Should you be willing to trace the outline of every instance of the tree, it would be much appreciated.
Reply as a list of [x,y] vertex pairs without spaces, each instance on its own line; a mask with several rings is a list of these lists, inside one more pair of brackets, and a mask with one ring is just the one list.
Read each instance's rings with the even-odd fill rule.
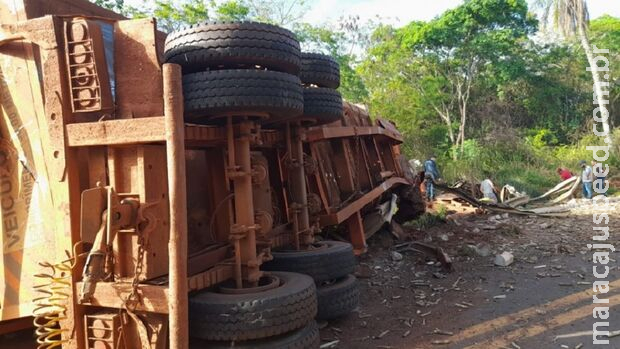
[[368,91],[360,75],[355,68],[358,63],[357,52],[357,48],[363,48],[363,39],[360,39],[364,32],[371,32],[368,23],[362,25],[352,26],[345,26],[342,22],[337,27],[321,26],[317,26],[307,23],[298,23],[292,28],[301,43],[303,51],[322,53],[332,56],[340,65],[341,84],[339,90],[343,97],[350,102],[361,103],[365,101],[368,95]]
[[233,0],[229,0],[220,4],[216,9],[217,19],[223,21],[242,21],[248,19],[250,10],[248,6],[242,1]]
[[156,18],[159,27],[166,32],[168,32],[179,29],[182,25],[189,25],[208,20],[209,18],[209,13],[212,9],[211,4],[201,0],[198,1],[184,2],[177,5],[172,1],[156,0],[152,16]]
[[[598,47],[608,49],[610,52],[608,56],[611,67],[620,67],[620,18],[613,17],[608,15],[604,15],[590,22],[589,29],[589,33],[591,38],[591,42]],[[616,116],[612,121],[611,128],[620,123],[620,116],[618,112],[620,101],[620,77],[612,73],[610,81],[610,115]]]
[[99,6],[115,11],[119,13],[123,13],[125,8],[124,0],[94,0],[93,3]]
[[[591,73],[593,82],[595,97],[600,108],[606,108],[607,102],[604,98],[604,94],[608,94],[608,91],[604,91],[594,51],[589,39],[588,34],[589,15],[586,2],[585,0],[538,0],[537,5],[543,9],[542,18],[543,25],[547,25],[551,20],[556,29],[566,38],[571,38],[577,36],[586,55]],[[608,117],[608,112],[601,112],[601,121],[604,133],[610,135],[610,127]]]
[[249,8],[250,16],[253,20],[269,23],[282,26],[289,27],[298,22],[304,17],[308,9],[308,4],[306,0],[246,0],[242,3]]
[[126,4],[124,0],[94,0],[93,2],[98,5],[130,17],[136,18],[147,17],[153,17],[157,19],[158,27],[165,32],[176,30],[185,25],[190,25],[209,20],[228,21],[241,21],[249,19],[250,14],[250,10],[243,0],[229,0],[221,2],[217,2],[213,0],[150,0],[145,2],[143,6],[139,10]]
[[[454,147],[453,157],[457,159],[458,153],[464,150],[471,97],[474,86],[482,78],[495,75],[508,78],[518,72],[515,68],[519,64],[516,54],[536,27],[536,20],[528,15],[526,0],[470,0],[461,5],[428,22],[414,22],[400,29],[392,30],[381,28],[386,39],[371,49],[369,58],[363,68],[366,77],[375,75],[377,71],[389,70],[378,81],[385,80],[387,84],[395,84],[402,90],[405,83],[412,87],[405,90],[414,91],[414,99],[420,104],[420,108],[430,107],[446,126],[449,140]],[[394,90],[383,92],[393,94]],[[457,124],[456,133],[453,127]]]

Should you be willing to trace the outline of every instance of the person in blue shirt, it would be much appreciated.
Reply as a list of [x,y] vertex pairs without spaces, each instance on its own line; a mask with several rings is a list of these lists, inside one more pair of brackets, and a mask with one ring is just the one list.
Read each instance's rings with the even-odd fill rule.
[[441,178],[436,162],[436,158],[434,155],[424,162],[426,195],[428,200],[430,201],[434,200],[435,196],[434,184]]

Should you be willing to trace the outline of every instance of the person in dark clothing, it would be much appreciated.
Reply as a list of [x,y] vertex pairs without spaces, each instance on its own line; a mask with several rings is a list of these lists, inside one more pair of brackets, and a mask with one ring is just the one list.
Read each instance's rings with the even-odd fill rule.
[[432,156],[427,160],[425,161],[424,165],[425,177],[426,195],[428,200],[430,201],[434,200],[435,196],[435,192],[434,185],[441,177],[436,163],[436,156]]

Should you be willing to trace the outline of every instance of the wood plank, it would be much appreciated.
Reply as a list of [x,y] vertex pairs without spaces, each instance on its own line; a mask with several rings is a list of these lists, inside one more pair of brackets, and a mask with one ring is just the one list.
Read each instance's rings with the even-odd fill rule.
[[169,349],[185,349],[189,348],[188,329],[188,318],[187,251],[188,247],[186,175],[185,150],[185,136],[183,118],[183,105],[181,67],[175,64],[164,64],[163,68],[164,82],[163,88],[166,144],[168,190],[170,217],[170,230],[168,246],[169,264],[169,283],[171,299],[169,305]]
[[[142,276],[146,279],[152,279],[168,273],[168,253],[169,225],[170,217],[168,201],[168,185],[167,181],[168,175],[167,168],[166,149],[164,145],[146,145],[137,147],[137,169],[136,188],[133,192],[137,192],[140,196],[141,205],[147,206],[153,204],[145,213],[149,215],[156,220],[153,230],[149,232]],[[134,256],[138,256],[138,248],[134,245]]]
[[191,292],[207,288],[213,285],[217,284],[226,280],[232,279],[234,275],[234,261],[232,259],[222,263],[226,263],[226,265],[222,264],[187,278],[188,284],[188,291]]
[[21,330],[33,328],[34,326],[33,322],[34,318],[30,316],[24,317],[6,321],[0,321],[0,336],[10,333],[19,331]]
[[[122,119],[107,120],[96,122],[74,123],[66,125],[67,145],[73,147],[140,144],[161,143],[165,142],[164,116],[153,116],[148,118]],[[226,142],[226,132],[225,127],[184,124],[186,146],[214,146]],[[281,132],[266,130],[261,134],[262,140],[262,146],[272,146],[282,140]]]
[[394,132],[378,126],[346,126],[342,127],[328,127],[314,128],[307,131],[305,141],[310,142],[314,142],[334,138],[369,136],[377,135],[389,138],[391,140],[398,143],[402,143],[403,139],[402,136]]
[[360,213],[361,212],[357,211],[353,214],[347,218],[346,222],[349,234],[349,238],[353,246],[355,255],[359,256],[367,251],[367,247],[364,228],[362,218]]
[[353,202],[337,212],[332,214],[324,215],[320,216],[320,222],[321,226],[332,225],[336,225],[341,223],[380,196],[385,192],[389,190],[393,187],[400,184],[410,184],[406,179],[398,177],[392,177],[381,184],[357,200]]
[[150,117],[156,115],[162,115],[164,110],[163,99],[163,89],[162,70],[159,60],[156,42],[156,29],[155,20],[151,18],[118,21],[114,25],[114,65],[116,84],[116,91],[117,117],[124,119],[144,117]]
[[[132,287],[130,282],[117,283],[109,282],[98,282],[90,302],[81,304],[95,306],[119,309],[124,307],[123,303],[131,291]],[[167,314],[169,299],[167,286],[140,284],[138,287],[138,292],[141,302],[137,305],[136,310],[156,313]],[[78,282],[75,289],[81,289],[83,282]]]
[[112,145],[119,145],[163,142],[165,138],[164,116],[147,118],[110,120],[98,122],[66,124],[67,142],[70,147]]
[[347,140],[342,138],[331,141],[330,145],[333,152],[332,155],[333,163],[335,170],[337,183],[340,189],[341,199],[345,200],[354,193],[356,192],[356,188],[352,165],[346,146]]

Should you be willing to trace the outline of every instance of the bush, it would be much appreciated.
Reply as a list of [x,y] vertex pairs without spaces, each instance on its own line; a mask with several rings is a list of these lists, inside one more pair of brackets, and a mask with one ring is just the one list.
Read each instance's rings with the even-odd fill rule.
[[[439,166],[445,180],[450,184],[459,180],[471,181],[478,183],[488,177],[499,187],[509,184],[533,197],[540,195],[557,184],[561,180],[555,171],[559,167],[567,167],[575,174],[579,174],[581,170],[577,165],[580,160],[591,161],[592,153],[585,148],[589,145],[602,145],[602,139],[593,135],[588,135],[581,138],[575,145],[557,145],[557,139],[553,133],[547,129],[527,130],[525,137],[517,138],[507,142],[490,142],[482,143],[476,140],[469,140],[465,142],[464,150],[457,161],[452,159],[452,150],[443,154],[439,160]],[[618,166],[618,157],[615,153],[607,162],[611,166],[612,170]],[[616,136],[620,145],[620,132],[616,131]]]

